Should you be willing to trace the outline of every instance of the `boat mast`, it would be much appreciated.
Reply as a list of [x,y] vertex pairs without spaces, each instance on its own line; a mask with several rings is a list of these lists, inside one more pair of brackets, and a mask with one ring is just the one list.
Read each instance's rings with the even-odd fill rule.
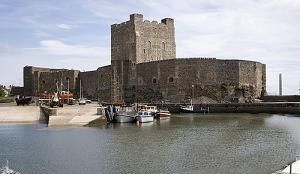
[[81,78],[80,80],[80,98],[82,98],[82,92],[81,89],[82,91],[81,87],[82,89],[81,84]]
[[194,96],[194,85],[192,85],[192,95],[191,99],[190,103],[191,101],[191,107],[193,105],[192,100]]

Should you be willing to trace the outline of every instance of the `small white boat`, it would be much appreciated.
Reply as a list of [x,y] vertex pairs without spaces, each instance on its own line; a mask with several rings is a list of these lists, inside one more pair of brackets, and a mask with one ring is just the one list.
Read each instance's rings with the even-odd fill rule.
[[188,113],[193,113],[194,111],[192,100],[191,98],[190,103],[190,105],[184,106],[183,106],[180,108],[181,112]]
[[144,110],[140,111],[139,111],[136,117],[137,121],[141,122],[139,123],[153,122],[154,116],[153,116],[151,111],[146,110],[142,111]]
[[182,112],[189,113],[195,112],[194,111],[193,105],[186,105],[188,106],[183,106],[180,108]]
[[153,115],[157,113],[158,112],[157,107],[158,106],[154,106],[142,105],[138,105],[137,110],[146,110],[151,112],[152,114]]
[[0,169],[0,174],[20,174],[20,173],[9,168],[8,163],[8,159],[7,162],[6,166],[5,166],[1,168]]
[[162,109],[158,110],[158,112],[156,114],[157,118],[163,119],[166,118],[164,119],[169,118],[170,118],[171,115],[169,111],[167,110],[163,110]]

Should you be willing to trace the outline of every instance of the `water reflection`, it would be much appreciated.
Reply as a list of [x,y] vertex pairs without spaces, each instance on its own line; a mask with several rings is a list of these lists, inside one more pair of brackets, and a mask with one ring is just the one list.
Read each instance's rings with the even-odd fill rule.
[[296,117],[262,114],[182,114],[173,116],[166,120],[156,120],[150,123],[142,123],[138,125],[134,123],[110,124],[105,124],[95,128],[71,128],[57,129],[47,128],[36,125],[0,125],[0,164],[6,159],[12,161],[12,167],[23,173],[207,173],[252,173],[269,173],[294,160],[300,146],[300,119]]

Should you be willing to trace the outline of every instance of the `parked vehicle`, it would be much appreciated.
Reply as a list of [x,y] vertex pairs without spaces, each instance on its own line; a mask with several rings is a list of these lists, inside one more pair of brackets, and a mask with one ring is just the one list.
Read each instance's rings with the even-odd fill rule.
[[21,97],[17,97],[15,100],[18,106],[21,105],[25,106],[23,105],[29,105],[31,103],[32,99],[31,97],[27,97],[23,96]]

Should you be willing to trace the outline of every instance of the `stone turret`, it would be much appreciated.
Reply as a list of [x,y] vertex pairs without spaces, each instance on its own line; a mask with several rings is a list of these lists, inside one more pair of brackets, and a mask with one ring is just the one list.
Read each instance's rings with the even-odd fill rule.
[[130,17],[130,21],[135,24],[136,23],[142,23],[143,21],[143,15],[141,14],[131,14]]
[[118,24],[111,25],[111,56],[112,72],[113,76],[112,81],[112,91],[111,93],[113,101],[118,102],[124,102],[124,92],[125,88],[133,89],[136,84],[136,75],[135,64],[162,60],[175,59],[176,57],[176,49],[174,29],[174,20],[170,18],[162,19],[160,24],[156,21],[143,21],[143,14],[131,14],[129,21]]

